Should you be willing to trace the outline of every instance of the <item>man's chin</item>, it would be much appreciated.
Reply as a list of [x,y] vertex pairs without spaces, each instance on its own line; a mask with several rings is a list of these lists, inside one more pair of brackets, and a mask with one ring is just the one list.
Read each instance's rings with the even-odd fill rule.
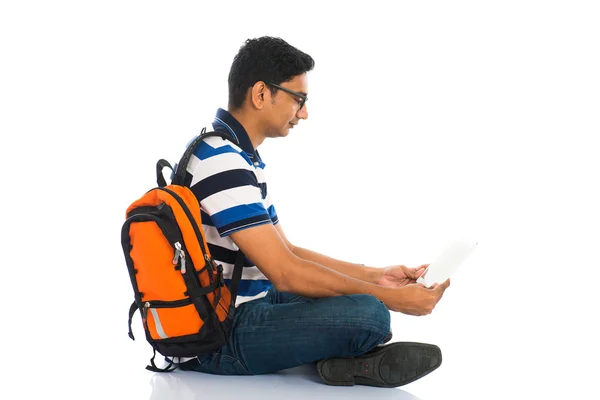
[[289,125],[281,132],[281,136],[284,137],[288,136],[290,132],[291,128]]

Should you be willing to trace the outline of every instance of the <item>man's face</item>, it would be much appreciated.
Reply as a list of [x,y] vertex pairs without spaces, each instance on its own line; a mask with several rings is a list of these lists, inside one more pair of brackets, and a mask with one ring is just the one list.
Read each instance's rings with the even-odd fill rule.
[[[265,133],[267,137],[285,137],[294,126],[297,125],[300,119],[305,119],[308,117],[307,104],[300,108],[302,101],[301,97],[280,89],[277,92],[271,99],[270,110]],[[279,86],[302,95],[307,96],[308,92],[307,73],[293,77],[292,81],[280,83]]]

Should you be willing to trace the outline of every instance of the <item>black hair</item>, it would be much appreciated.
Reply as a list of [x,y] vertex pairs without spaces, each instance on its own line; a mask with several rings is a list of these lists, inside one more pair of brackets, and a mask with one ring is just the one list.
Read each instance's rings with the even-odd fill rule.
[[[265,36],[258,38],[246,40],[235,57],[231,66],[228,79],[229,91],[229,109],[233,110],[241,108],[244,102],[247,90],[259,81],[278,84],[292,80],[296,76],[306,73],[314,68],[314,60],[307,54],[290,45],[280,38]],[[269,86],[272,93],[276,93],[277,89]]]

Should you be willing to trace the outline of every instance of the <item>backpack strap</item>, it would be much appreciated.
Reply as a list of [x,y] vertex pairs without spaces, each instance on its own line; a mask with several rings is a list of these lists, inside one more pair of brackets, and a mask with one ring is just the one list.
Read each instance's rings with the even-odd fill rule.
[[161,159],[157,162],[156,168],[157,178],[157,183],[159,187],[163,187],[167,186],[167,184],[162,174],[162,170],[166,167],[167,167],[172,171],[174,172],[174,169],[167,160]]
[[136,301],[134,301],[130,306],[128,323],[129,329],[128,336],[133,340],[135,340],[132,330],[132,320],[135,313],[138,309],[138,307]]
[[232,275],[231,294],[231,306],[235,308],[235,303],[236,301],[239,283],[241,279],[243,268],[244,261],[245,257],[242,251],[240,249],[237,253],[237,255]]
[[[183,185],[185,181],[186,167],[190,159],[198,144],[206,138],[216,136],[220,137],[224,140],[228,140],[240,146],[238,141],[228,133],[219,131],[206,132],[206,128],[203,128],[199,136],[194,139],[187,148],[176,167],[172,181],[173,184]],[[230,306],[235,308],[235,304],[239,283],[240,282],[243,269],[243,265],[245,257],[241,250],[237,254],[232,277],[231,294],[231,301]],[[220,290],[215,298],[215,308],[220,300]],[[219,273],[222,274],[222,269]]]
[[[157,184],[161,187],[167,186],[166,182],[162,174],[162,170],[166,167],[173,171],[173,177],[171,183],[178,185],[185,185],[185,180],[186,168],[193,153],[200,142],[209,137],[220,137],[224,140],[228,140],[240,147],[239,142],[232,136],[228,133],[219,131],[206,132],[206,128],[203,128],[200,134],[189,144],[177,165],[176,163],[174,169],[167,160],[161,159],[157,162],[156,170],[157,172]],[[243,265],[245,257],[241,250],[237,254],[232,277],[231,293],[232,295],[231,305],[235,308],[235,301],[237,297],[237,292],[243,269]],[[215,299],[215,307],[220,299],[220,292]]]
[[177,364],[176,364],[171,360],[169,360],[169,364],[164,368],[161,368],[157,367],[154,361],[156,354],[156,350],[153,346],[153,356],[150,361],[151,365],[146,366],[146,369],[153,372],[171,372],[178,368]]
[[191,142],[184,153],[179,163],[175,165],[175,169],[167,160],[161,159],[156,164],[157,183],[159,187],[166,187],[167,183],[162,173],[163,169],[166,168],[171,169],[173,178],[172,181],[173,184],[183,185],[185,178],[186,167],[181,168],[178,166],[187,166],[191,157],[197,146],[200,142],[208,137],[217,136],[223,138],[223,140],[229,140],[239,146],[239,142],[227,133],[218,131],[210,132],[206,133],[206,128],[203,128],[200,135]]
[[[156,350],[153,346],[153,356],[150,361],[150,365],[146,366],[146,369],[155,372],[170,372],[176,369],[177,365],[173,361],[169,360],[169,364],[164,368],[160,368],[156,365],[154,361],[156,354]],[[133,340],[135,340],[134,336],[132,332],[132,321],[134,314],[139,309],[135,300],[130,307],[129,314],[129,337]]]
[[220,131],[206,132],[206,128],[203,128],[200,135],[195,138],[189,145],[184,153],[176,167],[172,181],[173,184],[184,185],[185,181],[186,168],[192,155],[194,152],[198,144],[206,138],[216,136],[220,137],[224,140],[229,140],[239,146],[239,142],[233,138],[230,134]]

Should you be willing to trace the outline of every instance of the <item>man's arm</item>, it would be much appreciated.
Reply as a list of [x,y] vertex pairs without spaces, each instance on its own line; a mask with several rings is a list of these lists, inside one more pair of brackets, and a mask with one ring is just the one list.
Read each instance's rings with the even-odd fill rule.
[[236,244],[256,265],[273,284],[277,290],[293,293],[307,297],[319,298],[353,294],[370,294],[381,300],[391,310],[413,315],[423,315],[431,312],[441,297],[444,291],[449,285],[449,280],[434,288],[426,288],[422,285],[411,285],[397,288],[380,286],[360,280],[317,263],[300,258],[289,249],[284,240],[272,224],[264,224],[257,226],[231,233],[231,238]]
[[355,264],[338,260],[310,250],[293,245],[286,237],[281,226],[281,222],[274,226],[283,240],[292,253],[302,259],[320,264],[328,268],[369,283],[377,284],[381,277],[383,269],[370,267],[365,266],[361,264]]

